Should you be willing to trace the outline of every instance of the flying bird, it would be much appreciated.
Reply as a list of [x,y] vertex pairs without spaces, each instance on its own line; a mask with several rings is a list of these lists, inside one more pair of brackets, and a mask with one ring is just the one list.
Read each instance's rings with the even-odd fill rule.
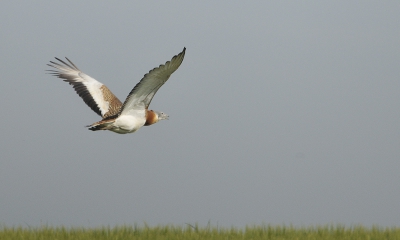
[[161,120],[168,119],[168,115],[162,112],[150,110],[148,108],[154,96],[159,89],[180,66],[184,58],[186,47],[182,52],[175,56],[169,61],[149,71],[131,91],[123,103],[103,84],[83,72],[71,61],[67,58],[68,63],[58,58],[54,58],[60,63],[51,61],[47,65],[57,70],[47,70],[51,74],[72,85],[77,93],[92,110],[102,117],[102,120],[87,126],[91,131],[104,130],[109,130],[120,134],[133,133],[143,126],[149,126]]

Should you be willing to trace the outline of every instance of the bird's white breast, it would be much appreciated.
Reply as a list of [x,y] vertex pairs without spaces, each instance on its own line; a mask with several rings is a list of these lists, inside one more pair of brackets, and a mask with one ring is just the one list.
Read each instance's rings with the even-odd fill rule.
[[131,133],[136,131],[144,125],[146,121],[145,115],[145,111],[143,110],[136,110],[134,114],[130,115],[124,115],[124,114],[118,117],[114,122],[112,131],[119,133]]

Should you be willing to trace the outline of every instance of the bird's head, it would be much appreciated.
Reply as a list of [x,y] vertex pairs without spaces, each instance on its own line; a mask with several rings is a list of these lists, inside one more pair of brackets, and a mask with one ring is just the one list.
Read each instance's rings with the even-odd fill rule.
[[169,118],[169,116],[163,112],[155,111],[154,110],[154,114],[155,112],[158,118],[158,120],[168,120]]

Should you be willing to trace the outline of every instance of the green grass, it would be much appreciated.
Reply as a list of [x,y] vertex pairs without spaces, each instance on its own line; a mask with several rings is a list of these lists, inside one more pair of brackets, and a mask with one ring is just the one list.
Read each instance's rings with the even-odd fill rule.
[[250,226],[243,229],[235,228],[200,227],[188,225],[183,227],[175,226],[139,227],[136,225],[132,226],[107,227],[95,228],[80,228],[50,227],[46,226],[35,228],[13,227],[2,227],[0,230],[0,240],[34,239],[47,240],[45,239],[58,240],[72,239],[81,240],[95,240],[110,239],[114,240],[125,239],[138,239],[143,240],[148,239],[167,240],[165,239],[200,240],[206,239],[223,240],[266,239],[280,240],[285,239],[301,240],[304,239],[339,239],[343,240],[360,239],[400,239],[400,227],[390,228],[373,227],[369,228],[361,226],[348,227],[340,226],[328,226],[297,228],[290,226],[271,226],[267,225],[257,226]]

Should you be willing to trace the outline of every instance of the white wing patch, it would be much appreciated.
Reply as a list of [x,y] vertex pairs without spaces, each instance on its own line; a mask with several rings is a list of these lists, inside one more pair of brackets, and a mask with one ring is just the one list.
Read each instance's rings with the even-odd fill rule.
[[[79,83],[83,84],[86,88],[89,93],[90,97],[92,97],[94,101],[99,109],[101,113],[101,116],[103,116],[108,112],[109,106],[110,105],[108,101],[105,101],[105,98],[103,94],[102,87],[106,85],[101,83],[82,72],[81,72],[77,75],[81,78],[74,78],[75,82],[69,84],[74,85],[76,85],[74,83]],[[74,87],[76,90],[75,86]]]

